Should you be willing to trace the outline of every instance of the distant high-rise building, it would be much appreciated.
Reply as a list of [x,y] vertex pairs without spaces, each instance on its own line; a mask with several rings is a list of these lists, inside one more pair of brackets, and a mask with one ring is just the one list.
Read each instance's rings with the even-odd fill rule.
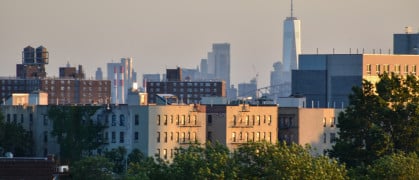
[[282,58],[283,63],[281,77],[281,90],[278,96],[283,97],[291,95],[291,71],[298,69],[299,61],[299,54],[301,54],[301,40],[300,29],[301,21],[294,17],[293,12],[293,1],[291,0],[291,16],[286,18],[284,22],[283,37],[283,60]]
[[136,82],[136,74],[133,68],[133,59],[131,58],[121,58],[121,62],[117,63],[109,63],[107,64],[107,68],[108,80],[111,80],[112,84],[112,98],[111,102],[113,103],[120,104],[124,104],[129,90],[133,85],[134,82]]
[[226,81],[226,87],[230,87],[230,44],[228,43],[224,43],[220,44],[213,44],[213,50],[215,66],[215,78]]
[[95,74],[95,79],[98,80],[103,80],[103,73],[101,68],[99,67],[98,67]]
[[238,86],[238,96],[241,97],[253,97],[251,98],[256,99],[257,97],[257,82],[255,78],[251,80],[250,83],[239,83]]
[[410,29],[410,27],[406,27],[406,31],[405,34],[394,34],[394,38],[393,43],[394,54],[419,54],[419,32],[417,33],[412,33]]
[[208,77],[208,60],[206,59],[201,59],[200,68],[200,78],[203,79],[207,79]]
[[292,70],[298,69],[298,56],[301,52],[301,42],[300,29],[301,21],[297,19],[297,18],[293,16],[293,1],[291,0],[291,16],[286,18],[284,22],[283,43],[283,62],[284,66],[283,67],[285,72],[289,72]]

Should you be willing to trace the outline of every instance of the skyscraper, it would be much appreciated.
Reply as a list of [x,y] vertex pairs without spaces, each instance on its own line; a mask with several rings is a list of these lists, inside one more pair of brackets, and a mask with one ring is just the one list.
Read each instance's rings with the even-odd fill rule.
[[117,103],[124,104],[129,90],[133,85],[134,82],[136,82],[136,73],[134,72],[133,65],[133,59],[131,58],[121,58],[121,62],[117,63],[109,63],[107,64],[107,68],[108,80],[111,80],[112,86],[111,102],[113,103]]
[[291,71],[298,69],[298,57],[301,52],[301,42],[300,29],[301,21],[297,19],[297,18],[293,16],[293,1],[291,0],[291,16],[286,18],[284,22],[283,39],[283,58],[282,75],[281,80],[282,78],[282,83],[285,87],[281,93],[280,91],[280,96],[287,96],[291,95],[291,85],[290,87],[292,77],[291,76]]
[[223,80],[226,82],[226,86],[230,88],[230,44],[228,43],[221,43],[219,44],[213,44],[213,50],[215,67],[214,72],[215,70],[215,78],[220,79],[218,80]]

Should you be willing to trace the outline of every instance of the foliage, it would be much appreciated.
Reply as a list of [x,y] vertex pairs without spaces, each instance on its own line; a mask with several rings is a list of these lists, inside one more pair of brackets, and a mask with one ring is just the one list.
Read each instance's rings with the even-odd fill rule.
[[126,150],[124,147],[120,146],[119,148],[113,149],[109,151],[105,152],[105,157],[109,159],[110,161],[114,163],[113,173],[114,172],[120,174],[121,174],[125,171],[126,165],[125,160],[126,162]]
[[264,142],[265,143],[249,143],[242,146],[234,153],[234,157],[239,168],[238,177],[240,179],[346,179],[346,171],[345,166],[337,164],[337,161],[330,159],[324,156],[315,157],[310,154],[308,149],[299,145],[293,144],[289,146],[284,143],[272,144]]
[[96,111],[100,107],[90,106],[51,106],[48,112],[48,116],[53,122],[53,127],[52,136],[56,137],[57,141],[60,146],[60,157],[62,162],[66,163],[70,163],[81,159],[85,155],[92,155],[92,151],[100,147],[104,144],[101,134],[105,126],[93,121],[91,117]]
[[208,143],[205,148],[195,143],[191,145],[186,149],[181,149],[179,154],[176,155],[170,167],[173,173],[172,177],[175,177],[175,179],[205,179],[203,178],[212,179],[232,179],[237,177],[237,169],[234,165],[233,159],[229,158],[229,150],[224,146],[218,143],[212,144]]
[[349,96],[350,104],[343,113],[340,114],[338,118],[339,137],[330,153],[331,156],[339,159],[339,161],[346,163],[349,167],[354,168],[358,166],[365,167],[381,157],[398,151],[409,152],[419,152],[419,83],[415,76],[409,75],[404,79],[394,74],[384,74],[380,76],[380,81],[374,85],[368,81],[364,81],[362,87],[354,87],[351,95]]
[[192,145],[185,149],[181,149],[181,152],[176,155],[171,165],[159,159],[156,161],[151,158],[146,158],[139,162],[130,163],[128,171],[127,179],[230,179],[347,179],[345,166],[339,164],[335,161],[324,156],[316,157],[311,156],[308,150],[296,144],[289,146],[285,144],[271,144],[265,142],[261,143],[250,143],[242,146],[232,153],[224,146],[220,144],[208,144],[204,147],[197,145]]
[[403,153],[393,153],[395,154],[385,156],[375,161],[372,165],[367,167],[368,177],[371,179],[419,179],[419,159],[416,153],[411,153],[407,154]]
[[114,164],[107,159],[107,158],[99,156],[93,156],[89,157],[86,157],[81,160],[74,163],[74,166],[71,167],[70,172],[74,179],[78,179],[82,180],[85,179],[99,179],[104,180],[109,179],[113,179],[114,174],[113,176],[112,167],[113,169]]
[[4,122],[4,117],[0,110],[0,156],[1,156],[6,152],[12,152],[14,156],[31,156],[33,152],[33,141],[31,136],[29,132],[24,129],[21,125],[13,122],[11,123]]

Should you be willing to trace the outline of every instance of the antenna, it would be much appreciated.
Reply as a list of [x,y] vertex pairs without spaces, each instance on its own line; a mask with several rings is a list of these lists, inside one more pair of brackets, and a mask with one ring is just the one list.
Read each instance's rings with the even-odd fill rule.
[[291,0],[291,17],[293,17],[293,0]]

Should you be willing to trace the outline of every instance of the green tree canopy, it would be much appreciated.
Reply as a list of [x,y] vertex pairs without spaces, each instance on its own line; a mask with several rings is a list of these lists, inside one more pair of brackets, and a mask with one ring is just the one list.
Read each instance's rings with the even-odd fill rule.
[[361,87],[354,87],[352,93],[349,97],[350,103],[348,107],[339,115],[338,120],[339,136],[333,148],[330,152],[330,156],[338,158],[342,162],[346,163],[349,167],[366,166],[370,164],[375,160],[383,156],[388,155],[397,151],[410,152],[418,152],[419,148],[419,83],[415,76],[409,75],[404,79],[394,74],[384,74],[380,76],[380,81],[374,85],[368,81],[364,81]]
[[0,153],[0,157],[4,155],[2,154],[6,152],[11,152],[16,156],[29,156],[33,155],[33,140],[30,133],[21,126],[21,125],[14,122],[10,123],[6,122],[4,122],[4,117],[1,111],[0,112],[0,149],[1,147]]
[[112,171],[114,164],[107,159],[107,158],[100,156],[89,156],[91,157],[86,157],[74,163],[74,165],[70,167],[70,172],[72,176],[74,179],[87,180],[96,179],[107,180],[107,179],[111,180],[115,176],[113,172]]
[[59,145],[60,143],[60,157],[61,161],[65,163],[69,163],[80,160],[84,155],[92,155],[92,151],[100,147],[104,144],[103,137],[101,134],[106,126],[102,125],[100,122],[96,122],[91,118],[96,111],[97,111],[99,107],[91,106],[51,106],[48,112],[48,116],[53,122],[53,127],[52,136],[56,137]]
[[375,161],[374,161],[372,165],[368,166],[367,171],[368,172],[367,176],[371,179],[387,179],[392,180],[401,179],[399,180],[406,179],[419,179],[419,159],[416,153],[411,153],[407,154],[400,152],[402,153],[395,153],[391,155],[386,155]]

